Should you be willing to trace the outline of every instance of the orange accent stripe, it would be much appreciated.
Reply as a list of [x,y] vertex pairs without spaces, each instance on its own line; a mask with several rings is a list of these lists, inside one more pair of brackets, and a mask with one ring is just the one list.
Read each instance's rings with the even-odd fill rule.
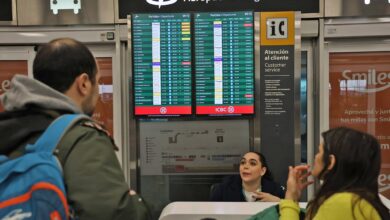
[[55,185],[45,182],[40,182],[32,186],[28,192],[22,195],[3,202],[0,202],[0,209],[20,203],[26,202],[27,200],[31,198],[31,195],[33,191],[42,189],[46,189],[51,190],[57,193],[65,207],[66,219],[68,219],[69,218],[68,213],[69,208],[65,197],[61,190],[56,187]]
[[61,220],[61,217],[58,211],[57,210],[53,211],[50,215],[50,220]]

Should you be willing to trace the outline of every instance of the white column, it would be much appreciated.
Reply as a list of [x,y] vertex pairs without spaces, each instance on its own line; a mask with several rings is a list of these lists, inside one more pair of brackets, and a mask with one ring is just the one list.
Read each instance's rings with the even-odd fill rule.
[[215,104],[223,104],[223,70],[222,49],[222,21],[214,21],[214,71],[214,75],[215,97]]
[[152,24],[152,54],[153,82],[153,105],[161,105],[161,76],[160,45],[160,23],[156,22]]

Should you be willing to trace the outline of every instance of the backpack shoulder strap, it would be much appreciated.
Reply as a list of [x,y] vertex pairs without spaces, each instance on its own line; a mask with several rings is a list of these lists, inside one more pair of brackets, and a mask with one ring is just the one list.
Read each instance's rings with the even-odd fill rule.
[[89,118],[82,118],[76,122],[75,122],[73,127],[67,131],[69,135],[66,136],[59,142],[55,152],[55,154],[58,158],[62,166],[65,167],[66,162],[68,157],[73,150],[79,140],[84,134],[81,130],[80,128],[84,127],[83,124],[86,123],[93,121],[93,119],[88,117]]
[[61,139],[68,129],[72,127],[74,124],[83,119],[91,119],[87,116],[82,114],[67,114],[60,116],[52,122],[36,142],[36,143],[32,145],[28,145],[26,148],[26,152],[36,152],[40,151],[47,152],[53,152],[56,147]]

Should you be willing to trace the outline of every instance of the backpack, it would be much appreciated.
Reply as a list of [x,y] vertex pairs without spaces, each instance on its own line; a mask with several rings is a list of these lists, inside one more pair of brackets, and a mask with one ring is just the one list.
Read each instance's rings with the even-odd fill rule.
[[55,149],[63,136],[74,124],[82,119],[88,119],[88,116],[77,114],[63,115],[54,120],[34,144],[27,145],[25,149],[25,154],[14,159],[10,159],[4,155],[0,155],[0,220],[20,220],[24,219],[49,220],[66,220],[70,218],[61,164],[54,154]]

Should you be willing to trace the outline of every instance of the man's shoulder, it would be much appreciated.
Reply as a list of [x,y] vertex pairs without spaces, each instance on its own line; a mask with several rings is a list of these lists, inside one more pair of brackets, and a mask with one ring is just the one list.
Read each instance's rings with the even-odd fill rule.
[[75,144],[82,139],[86,141],[94,142],[95,144],[104,141],[104,142],[108,141],[113,145],[114,149],[118,149],[117,148],[111,135],[107,129],[106,130],[104,126],[97,122],[92,119],[82,119],[77,123],[66,133],[64,137],[64,141],[68,142],[68,144],[73,145]]
[[111,137],[111,135],[109,131],[101,124],[93,120],[83,120],[77,125],[80,127],[85,129],[86,130],[91,130],[101,132],[105,134],[110,137]]
[[113,140],[106,130],[99,124],[91,119],[83,119],[78,121],[75,125],[66,132],[58,145],[56,153],[60,160],[63,165],[66,162],[68,157],[74,149],[78,149],[79,152],[94,152],[109,151],[113,151],[118,149],[115,144]]
[[68,134],[80,136],[84,135],[87,133],[98,135],[101,135],[110,137],[111,135],[105,127],[101,124],[95,121],[91,118],[80,118],[69,130],[68,128],[67,134],[68,136]]

